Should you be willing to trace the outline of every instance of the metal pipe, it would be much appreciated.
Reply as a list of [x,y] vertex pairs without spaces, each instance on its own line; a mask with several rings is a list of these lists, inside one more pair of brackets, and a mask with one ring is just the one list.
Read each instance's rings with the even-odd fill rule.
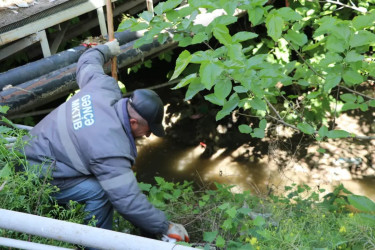
[[[87,47],[81,45],[56,54],[21,66],[10,70],[0,74],[0,90],[3,90],[4,87],[9,85],[13,86],[13,87],[31,80],[42,76],[46,74],[65,67],[70,65],[78,61],[79,57],[87,50]],[[115,37],[119,42],[120,45],[122,45],[139,38],[143,35],[144,32],[133,32],[126,30],[127,31],[119,32],[115,33]]]
[[142,237],[103,229],[93,227],[39,216],[18,212],[2,209],[0,209],[0,228],[11,230],[53,239],[79,245],[101,249],[125,250],[128,249],[134,250],[139,249],[143,249],[164,250],[171,249],[175,250],[194,249],[194,248],[161,241]]
[[[76,70],[77,62],[62,68],[54,71],[40,77],[2,91],[0,94],[0,105],[7,106],[10,108],[7,113],[8,116],[26,111],[43,105],[57,99],[57,98],[65,96],[78,88],[76,81]],[[129,66],[161,52],[165,50],[171,49],[177,45],[177,43],[170,40],[161,46],[156,39],[153,43],[141,46],[141,48],[133,49],[134,40],[121,46],[122,53],[117,57],[118,67],[121,68]],[[110,65],[108,64],[103,67],[106,73],[110,72]]]
[[69,250],[68,248],[56,247],[54,246],[37,243],[13,239],[8,238],[0,237],[0,246],[12,247],[15,248],[31,250]]

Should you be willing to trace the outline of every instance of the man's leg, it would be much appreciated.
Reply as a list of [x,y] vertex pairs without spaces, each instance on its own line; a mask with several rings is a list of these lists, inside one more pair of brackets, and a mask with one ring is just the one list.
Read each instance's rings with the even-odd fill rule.
[[85,204],[85,210],[88,214],[85,219],[85,223],[88,223],[93,215],[97,221],[96,226],[100,228],[107,229],[112,229],[113,214],[113,209],[112,205],[108,199],[107,196],[98,182],[95,178],[90,178],[75,186],[58,192],[53,195],[57,200],[61,204],[68,204],[70,200],[75,201],[79,203]]

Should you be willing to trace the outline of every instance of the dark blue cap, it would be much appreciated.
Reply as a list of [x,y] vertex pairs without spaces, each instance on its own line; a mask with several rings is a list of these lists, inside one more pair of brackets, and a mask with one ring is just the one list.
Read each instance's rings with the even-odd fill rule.
[[147,121],[151,131],[155,136],[161,137],[165,135],[164,128],[162,124],[164,113],[164,106],[162,101],[156,92],[152,90],[146,89],[136,89],[133,93],[129,99],[129,103],[135,110],[139,115]]

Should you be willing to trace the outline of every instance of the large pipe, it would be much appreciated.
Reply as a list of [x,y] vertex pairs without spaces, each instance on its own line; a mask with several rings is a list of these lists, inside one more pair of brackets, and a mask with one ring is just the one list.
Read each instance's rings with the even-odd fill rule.
[[[78,88],[75,79],[76,62],[67,66],[48,73],[37,78],[15,86],[14,85],[0,92],[0,105],[8,105],[10,108],[6,115],[12,115],[21,113],[43,105],[64,96]],[[170,50],[177,47],[177,42],[173,41],[170,38],[167,42],[161,45],[156,40],[151,44],[144,45],[137,49],[133,49],[134,40],[121,46],[122,53],[118,57],[118,68],[130,66],[156,54],[159,54],[166,50]],[[194,24],[201,24],[206,26],[218,16],[225,14],[224,10],[217,10],[211,13],[203,13],[197,16]],[[242,10],[236,10],[234,16],[240,16],[247,12]],[[109,73],[109,68],[106,66],[106,72]],[[2,80],[0,76],[0,83]]]
[[[45,104],[57,99],[57,98],[65,96],[78,88],[76,81],[76,65],[78,64],[74,63],[63,68],[61,68],[43,76],[7,89],[0,92],[0,105],[5,105],[10,107],[6,115],[10,115],[26,111]],[[177,43],[170,40],[160,46],[156,39],[153,43],[144,45],[139,48],[135,49],[133,47],[135,41],[132,41],[121,46],[122,53],[117,57],[118,63],[118,67],[121,68],[137,63],[155,54],[161,53],[163,51],[177,46]],[[109,63],[104,68],[105,72],[110,72]]]
[[194,248],[161,241],[142,237],[83,225],[29,214],[2,209],[0,209],[0,228],[20,232],[70,243],[99,249],[114,250],[134,250],[141,249],[166,250],[170,249],[177,250],[194,249]]
[[[7,85],[16,86],[20,84],[42,76],[50,72],[63,68],[72,64],[78,61],[79,57],[87,50],[87,47],[82,45],[75,47],[48,57],[35,61],[24,65],[10,70],[0,74],[0,91]],[[122,45],[139,38],[143,36],[143,32],[133,32],[126,30],[127,31],[119,32],[115,33],[115,37],[119,42],[120,45]]]
[[70,250],[67,248],[57,247],[49,245],[42,244],[25,241],[12,239],[8,238],[0,237],[0,246],[5,246],[11,248],[23,249],[32,250]]

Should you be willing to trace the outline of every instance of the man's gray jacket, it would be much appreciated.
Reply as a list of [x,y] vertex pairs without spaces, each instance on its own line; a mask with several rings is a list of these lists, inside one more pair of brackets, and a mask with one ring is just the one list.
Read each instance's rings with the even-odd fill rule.
[[58,184],[60,180],[69,181],[95,176],[104,190],[116,210],[133,224],[151,233],[166,233],[169,224],[163,212],[157,209],[148,202],[147,198],[140,190],[131,167],[134,163],[136,155],[136,150],[133,137],[130,130],[129,121],[126,109],[126,99],[122,99],[121,92],[115,79],[105,74],[103,70],[104,63],[110,59],[110,51],[106,45],[100,45],[87,51],[80,57],[77,67],[77,82],[81,90],[65,103],[61,105],[47,116],[31,130],[32,138],[29,145],[25,147],[25,154],[29,162],[39,164],[47,161],[46,167],[52,164],[52,176]]

